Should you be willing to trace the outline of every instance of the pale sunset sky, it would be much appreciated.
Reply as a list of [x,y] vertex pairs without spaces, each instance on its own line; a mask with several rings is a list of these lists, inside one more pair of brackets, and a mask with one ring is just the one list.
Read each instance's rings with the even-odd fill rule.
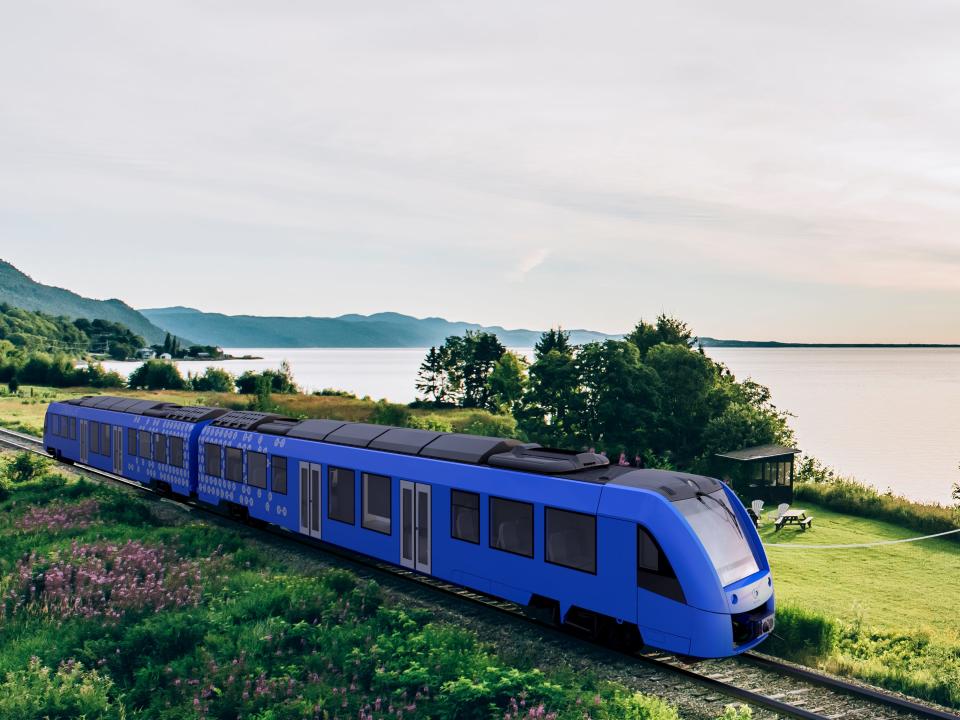
[[322,1],[0,2],[0,255],[38,280],[94,297],[119,297],[135,307],[184,305],[233,314],[328,315],[385,310],[516,327],[566,326],[620,332],[663,311],[683,317],[701,334],[724,338],[829,341],[960,342],[960,5],[950,1],[712,2],[326,2]]

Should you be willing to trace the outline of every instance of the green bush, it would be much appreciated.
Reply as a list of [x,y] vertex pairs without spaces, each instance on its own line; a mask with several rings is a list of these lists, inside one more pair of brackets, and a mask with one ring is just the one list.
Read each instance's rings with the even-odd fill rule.
[[113,681],[95,670],[86,671],[80,663],[64,663],[55,671],[41,664],[37,658],[32,658],[26,669],[8,673],[0,686],[0,716],[6,720],[35,720],[42,717],[51,720],[65,720],[77,718],[88,720],[119,720],[126,717],[126,710],[119,701],[112,698]]
[[494,415],[487,413],[475,413],[463,426],[461,431],[465,433],[485,436],[509,438],[517,437],[518,433],[516,420],[512,416],[500,415]]
[[128,380],[129,387],[135,389],[158,390],[182,390],[187,388],[187,383],[173,362],[155,359],[146,361],[133,371]]
[[410,416],[409,410],[405,406],[389,402],[384,399],[377,401],[373,409],[370,422],[377,424],[396,426],[404,426],[408,424]]
[[2,468],[3,476],[13,483],[17,484],[31,481],[45,474],[50,469],[50,460],[43,456],[24,451],[16,454],[13,458],[4,460]]
[[407,427],[428,430],[436,432],[452,432],[453,428],[450,422],[443,418],[436,415],[411,415],[407,421]]
[[772,635],[762,648],[767,652],[783,657],[806,659],[812,656],[827,656],[835,649],[840,635],[840,627],[837,622],[819,613],[788,604],[780,604],[776,610],[776,627]]
[[234,392],[236,383],[236,378],[231,374],[225,370],[218,368],[208,367],[204,373],[190,378],[190,384],[193,390],[204,392],[217,392],[230,393]]

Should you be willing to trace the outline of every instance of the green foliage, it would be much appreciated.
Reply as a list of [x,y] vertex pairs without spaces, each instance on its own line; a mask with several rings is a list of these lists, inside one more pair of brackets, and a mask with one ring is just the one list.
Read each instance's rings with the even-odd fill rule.
[[374,405],[371,417],[371,422],[378,424],[397,426],[403,426],[408,425],[410,415],[409,411],[405,406],[389,402],[385,399],[381,399]]
[[495,415],[477,413],[469,418],[459,431],[469,434],[497,437],[510,438],[519,436],[516,420],[512,417],[505,415]]
[[575,351],[569,340],[569,334],[559,329],[546,331],[535,347],[534,361],[530,368],[523,406],[515,413],[520,429],[533,440],[547,446],[556,447],[570,446],[576,443],[578,434],[576,418],[579,402],[579,370],[575,358]]
[[[885,521],[923,533],[933,534],[957,528],[956,509],[934,504],[924,504],[890,493],[882,494],[872,487],[847,479],[838,478],[830,471],[824,470],[827,474],[827,481],[795,483],[794,490],[796,500],[810,502],[845,514]],[[960,541],[960,533],[944,537],[956,541]]]
[[126,717],[126,712],[121,702],[113,698],[114,685],[111,679],[93,670],[85,670],[81,663],[64,663],[55,671],[44,665],[34,656],[24,670],[8,672],[0,687],[0,716],[7,720],[35,720],[42,717],[51,720],[71,720],[78,717],[87,720],[119,720]]
[[487,379],[491,405],[501,412],[511,412],[519,408],[526,382],[527,363],[525,359],[513,352],[506,351],[495,364]]
[[92,352],[105,353],[115,360],[122,360],[133,357],[136,351],[144,346],[145,342],[142,337],[134,333],[122,324],[101,319],[88,320],[81,318],[74,321],[74,325],[88,337],[88,350]]
[[827,656],[836,648],[840,633],[839,624],[821,614],[792,605],[779,603],[776,610],[776,627],[773,634],[764,645],[764,651],[781,656],[804,660],[819,656]]
[[436,415],[411,415],[407,420],[407,427],[419,429],[429,430],[437,432],[453,432],[453,427],[449,421]]
[[435,404],[456,404],[463,407],[496,410],[493,391],[488,382],[495,366],[507,350],[493,333],[467,330],[464,336],[449,336],[441,347],[431,347],[420,368],[416,388]]
[[180,373],[176,365],[169,361],[155,359],[146,361],[133,371],[128,380],[129,387],[134,389],[157,390],[182,390],[187,388],[187,383]]
[[636,346],[642,356],[646,357],[648,351],[660,344],[665,344],[689,348],[696,343],[696,339],[687,324],[676,318],[661,314],[657,319],[656,324],[652,325],[641,320],[634,329],[625,337],[626,341]]
[[234,392],[237,380],[232,374],[225,370],[213,367],[208,367],[205,372],[201,375],[194,376],[189,378],[190,385],[193,390],[204,392],[219,392],[230,393]]
[[289,363],[284,360],[278,370],[265,370],[260,373],[256,373],[252,371],[246,371],[236,379],[236,386],[239,393],[244,394],[257,394],[265,391],[262,386],[265,381],[270,392],[280,394],[295,394],[300,391],[293,379],[292,373]]
[[716,720],[752,720],[753,716],[752,709],[746,705],[734,706],[736,705],[726,705],[722,714],[718,716]]
[[75,361],[72,357],[62,354],[52,355],[40,352],[33,352],[26,354],[13,354],[0,359],[0,378],[8,381],[8,386],[18,388],[22,384],[41,385],[56,387],[86,386],[103,388],[123,386],[124,379],[115,372],[107,372],[98,363],[91,363],[84,367],[75,367]]
[[16,454],[11,458],[4,458],[1,468],[3,477],[15,484],[27,483],[44,475],[50,469],[50,460],[44,456],[24,451]]

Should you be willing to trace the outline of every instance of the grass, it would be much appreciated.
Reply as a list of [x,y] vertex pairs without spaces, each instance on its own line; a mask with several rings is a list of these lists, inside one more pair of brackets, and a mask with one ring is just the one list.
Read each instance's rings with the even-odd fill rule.
[[[140,718],[304,718],[384,720],[391,718],[582,720],[587,714],[595,720],[678,720],[677,711],[660,700],[554,663],[518,663],[459,623],[434,619],[434,615],[341,568],[306,563],[261,543],[111,487],[63,475],[43,473],[10,485],[10,495],[0,503],[0,716],[7,720],[32,720],[37,717]],[[741,717],[730,710],[723,717]]]
[[[799,549],[804,544],[853,544],[916,537],[917,531],[887,522],[842,514],[809,503],[797,504],[815,518],[812,530],[804,532],[789,525],[777,533],[769,517],[760,527],[774,576],[778,600],[776,636],[760,648],[766,652],[814,665],[956,708],[960,706],[960,629],[956,620],[960,613],[960,548],[956,542],[939,539],[862,549]],[[777,547],[773,543],[795,547]]]

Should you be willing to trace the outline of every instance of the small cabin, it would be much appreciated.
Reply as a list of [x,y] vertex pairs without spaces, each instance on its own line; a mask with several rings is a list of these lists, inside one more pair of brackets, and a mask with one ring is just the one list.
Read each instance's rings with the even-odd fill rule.
[[151,348],[142,348],[136,351],[136,358],[143,360],[150,360],[156,358],[156,352]]
[[745,504],[749,505],[754,500],[762,500],[768,504],[792,503],[793,497],[794,463],[795,457],[800,451],[795,448],[779,445],[769,444],[720,453],[715,456],[715,462],[719,476],[731,486]]

